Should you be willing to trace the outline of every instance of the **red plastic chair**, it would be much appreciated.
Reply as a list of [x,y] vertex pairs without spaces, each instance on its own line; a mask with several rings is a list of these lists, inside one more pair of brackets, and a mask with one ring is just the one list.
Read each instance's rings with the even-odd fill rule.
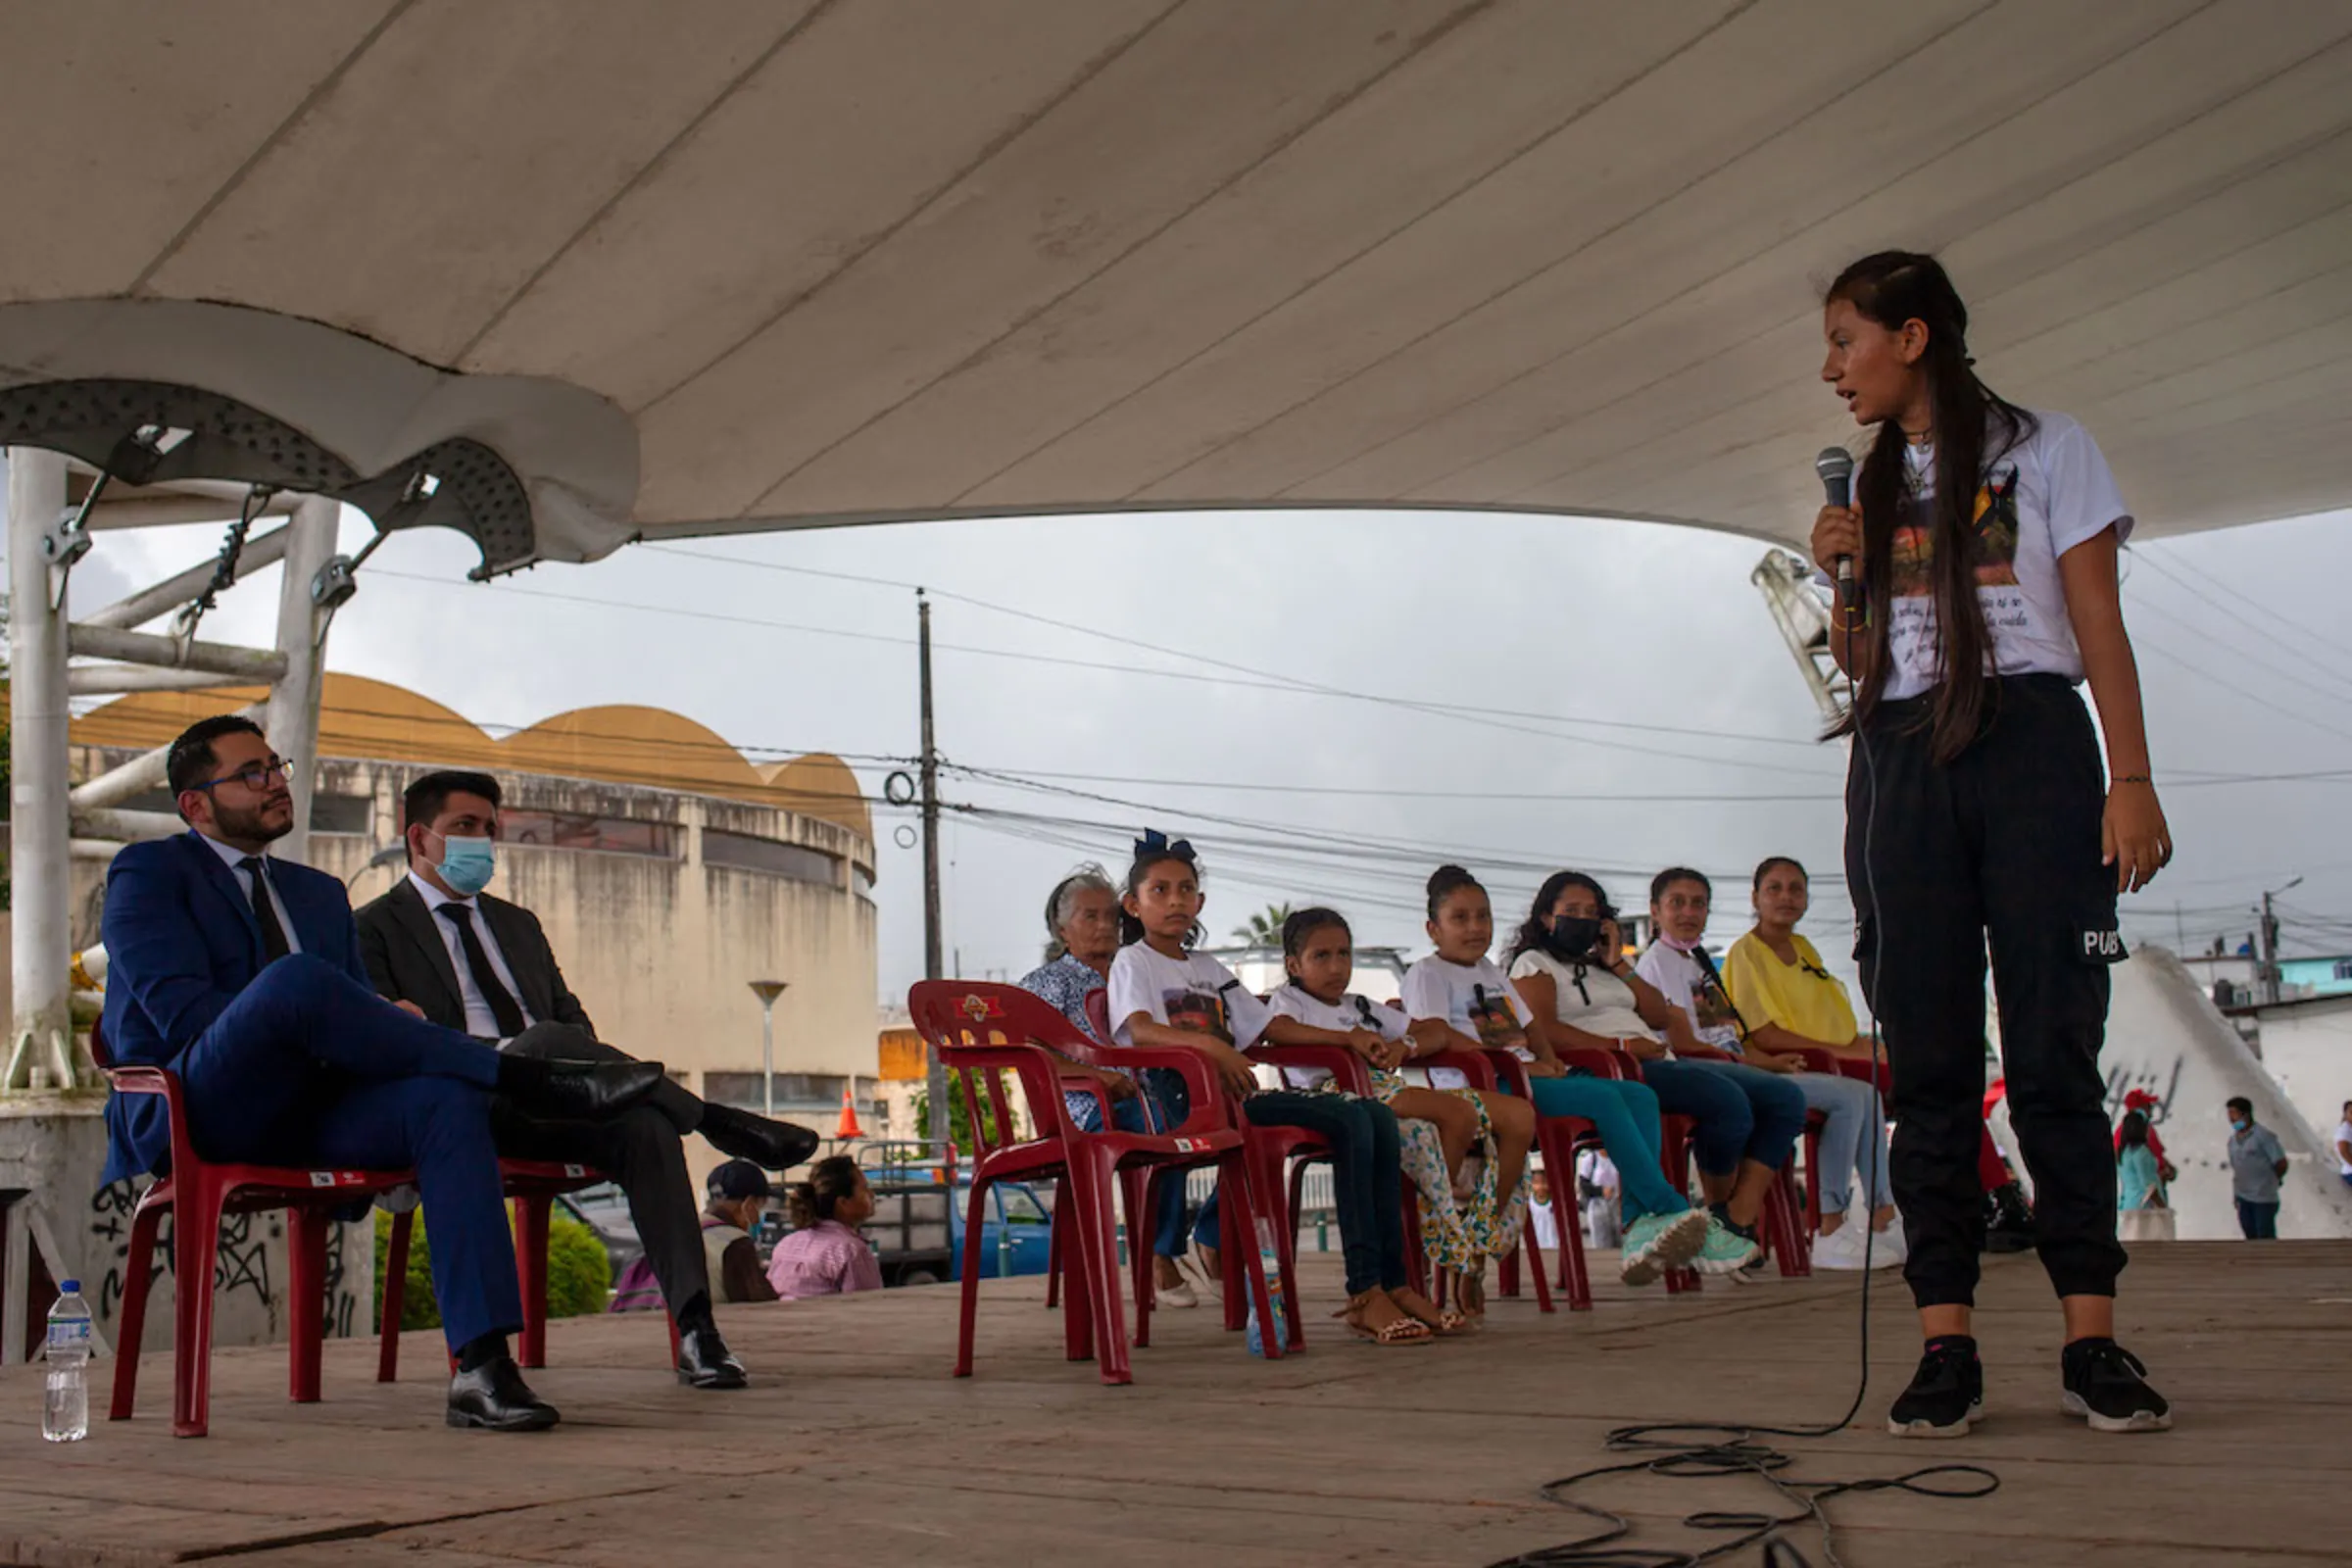
[[[1592,1310],[1592,1301],[1589,1269],[1584,1250],[1580,1216],[1573,1201],[1578,1152],[1599,1143],[1596,1126],[1587,1118],[1538,1115],[1538,1146],[1553,1184],[1560,1233],[1558,1286],[1567,1295],[1571,1310]],[[1483,1052],[1503,1087],[1533,1103],[1532,1077],[1525,1062],[1508,1051]],[[1604,1078],[1624,1078],[1622,1063],[1614,1052],[1573,1050],[1562,1054],[1561,1060]]]
[[[1531,1209],[1523,1212],[1520,1245],[1497,1259],[1496,1295],[1514,1298],[1520,1294],[1519,1267],[1521,1252],[1525,1251],[1541,1313],[1556,1312]],[[1495,1062],[1498,1055],[1508,1058],[1514,1067],[1521,1065],[1506,1053],[1456,1050],[1415,1057],[1414,1065],[1426,1069],[1448,1068],[1462,1073],[1470,1088],[1495,1093],[1505,1085]],[[1562,1245],[1578,1247],[1580,1275],[1582,1271],[1581,1240],[1571,1239]],[[1525,1081],[1521,1078],[1512,1092],[1525,1098]],[[1447,1283],[1441,1279],[1441,1301]],[[1561,1226],[1564,1237],[1571,1227]],[[1544,1118],[1539,1117],[1539,1132]]]
[[[1157,1299],[1152,1250],[1146,1239],[1159,1211],[1166,1182],[1185,1180],[1182,1173],[1161,1169],[1131,1174],[1123,1183],[1130,1240],[1129,1263],[1138,1317],[1134,1345],[1149,1347],[1150,1317]],[[1302,1129],[1255,1126],[1236,1112],[1255,1189],[1264,1196],[1250,1210],[1273,1216],[1275,1196],[1284,1192],[1283,1169],[1296,1158],[1300,1164],[1329,1157],[1329,1150],[1317,1136]],[[1219,1198],[1219,1252],[1223,1325],[1229,1333],[1246,1329],[1250,1305],[1242,1271],[1242,1253],[1259,1257],[1253,1223],[1237,1224],[1235,1206]],[[1302,1348],[1303,1337],[1295,1267],[1296,1207],[1287,1237],[1277,1225],[1278,1273],[1284,1288],[1286,1329],[1281,1341],[1285,1349]],[[1095,990],[1085,998],[1089,1023],[1101,1041],[1113,1039],[1105,990]]]
[[[1236,1103],[1223,1094],[1203,1057],[1188,1050],[1105,1049],[1089,1040],[1053,1007],[1018,987],[932,980],[912,987],[907,1004],[915,1028],[960,1083],[975,1142],[967,1236],[980,1234],[989,1188],[1004,1180],[1060,1179],[1056,1207],[1067,1212],[1063,1267],[1071,1272],[1065,1304],[1065,1336],[1071,1360],[1094,1356],[1104,1384],[1129,1384],[1132,1374],[1117,1258],[1113,1200],[1129,1172],[1165,1180],[1165,1173],[1213,1162],[1226,1182],[1227,1209],[1250,1227],[1256,1207]],[[1191,1112],[1183,1125],[1164,1134],[1086,1133],[1072,1129],[1064,1109],[1055,1055],[1093,1067],[1156,1067],[1177,1071],[1186,1081]],[[979,1249],[965,1248],[956,1376],[970,1376],[976,1316]],[[1035,1128],[1027,1139],[1013,1138],[1013,1106],[1004,1082],[1012,1072]],[[1253,1248],[1245,1259],[1252,1298],[1265,1320],[1271,1305]],[[1265,1352],[1277,1358],[1283,1347],[1269,1336]],[[1139,1324],[1148,1319],[1149,1297],[1139,1302]]]
[[[581,1163],[501,1159],[502,1187],[512,1202],[514,1251],[524,1323],[515,1348],[518,1366],[533,1369],[545,1367],[548,1314],[548,1256],[554,1199],[609,1181],[605,1172]],[[396,1382],[407,1265],[413,1243],[415,1210],[396,1213],[390,1226],[381,1291],[378,1383]],[[679,1352],[679,1336],[674,1318],[665,1313],[673,1368]]]
[[[1873,1085],[1881,1095],[1882,1115],[1890,1087],[1877,1062],[1842,1056],[1823,1049],[1807,1047],[1785,1053],[1802,1057],[1809,1071],[1842,1076]],[[1809,1218],[1809,1225],[1799,1227],[1807,1233],[1808,1273],[1810,1235],[1818,1231],[1822,1217],[1819,1137],[1827,1119],[1819,1112],[1809,1113],[1804,1137],[1805,1166],[1804,1211]]]
[[[1783,1277],[1810,1276],[1810,1247],[1799,1212],[1799,1199],[1795,1189],[1793,1156],[1781,1167],[1766,1195],[1759,1217],[1758,1236],[1775,1257]],[[1679,1191],[1687,1191],[1694,1119],[1687,1115],[1665,1114],[1662,1119],[1661,1162],[1666,1180]],[[1701,1290],[1700,1277],[1694,1269],[1668,1270],[1664,1280],[1670,1295]],[[1623,1056],[1634,1077],[1639,1077],[1640,1063],[1635,1057]]]
[[[134,1210],[125,1262],[125,1287],[118,1325],[117,1367],[109,1419],[127,1420],[133,1413],[145,1312],[154,1275],[152,1261],[162,1218],[172,1215],[175,1324],[173,1342],[173,1436],[202,1437],[209,1431],[209,1367],[220,1225],[225,1215],[283,1209],[288,1213],[289,1262],[288,1304],[289,1396],[295,1403],[319,1400],[326,1288],[325,1245],[333,1211],[413,1181],[408,1171],[320,1170],[205,1161],[193,1150],[182,1086],[173,1070],[154,1065],[108,1066],[116,1093],[161,1097],[166,1107],[171,1143],[171,1167],[142,1194]],[[92,1028],[92,1054],[103,1065],[111,1059],[99,1030]]]
[[[1365,1100],[1376,1099],[1367,1064],[1355,1052],[1335,1046],[1279,1046],[1261,1042],[1248,1053],[1250,1057],[1281,1069],[1330,1071],[1341,1089]],[[1427,1257],[1421,1244],[1417,1190],[1409,1176],[1402,1176],[1400,1200],[1408,1279],[1412,1289],[1428,1295]],[[1287,1189],[1288,1240],[1294,1250],[1303,1211],[1303,1185],[1310,1166],[1331,1160],[1328,1149],[1318,1152],[1304,1152],[1291,1164]]]

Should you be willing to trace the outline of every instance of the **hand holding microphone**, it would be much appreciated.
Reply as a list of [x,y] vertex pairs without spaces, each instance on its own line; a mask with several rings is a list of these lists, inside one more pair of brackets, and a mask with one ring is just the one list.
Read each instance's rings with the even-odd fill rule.
[[1824,483],[1827,503],[1818,514],[1811,539],[1812,558],[1818,564],[1833,563],[1840,614],[1858,613],[1855,563],[1862,553],[1861,516],[1851,507],[1852,457],[1842,446],[1825,449],[1816,459],[1816,471]]

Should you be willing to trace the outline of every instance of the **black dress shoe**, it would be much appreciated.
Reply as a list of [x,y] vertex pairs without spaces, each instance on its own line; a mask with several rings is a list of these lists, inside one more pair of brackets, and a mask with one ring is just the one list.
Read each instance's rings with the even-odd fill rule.
[[698,1131],[718,1152],[750,1161],[766,1170],[783,1170],[808,1159],[821,1142],[815,1130],[760,1116],[736,1107],[707,1102]]
[[681,1334],[676,1371],[679,1382],[698,1389],[728,1390],[745,1388],[748,1383],[748,1372],[728,1349],[715,1326],[686,1330]]
[[522,1380],[514,1360],[503,1354],[470,1371],[460,1371],[451,1382],[446,1417],[449,1427],[475,1428],[503,1432],[537,1431],[553,1427],[561,1419],[558,1411],[538,1397]]
[[533,1115],[552,1120],[608,1120],[641,1102],[665,1080],[664,1067],[659,1062],[625,1060],[594,1063],[562,1061],[546,1061],[548,1072],[536,1082],[514,1093],[515,1106]]

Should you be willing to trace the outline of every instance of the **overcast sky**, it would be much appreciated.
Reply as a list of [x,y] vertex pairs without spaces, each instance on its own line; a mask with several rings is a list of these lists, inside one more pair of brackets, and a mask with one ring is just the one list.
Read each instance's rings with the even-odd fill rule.
[[[464,582],[473,548],[452,533],[401,535],[376,552],[332,632],[330,667],[405,684],[497,730],[580,706],[635,702],[678,710],[763,760],[812,749],[843,753],[876,798],[893,763],[918,748],[913,582],[934,589],[939,748],[954,765],[1031,777],[1030,787],[951,771],[947,801],[1020,816],[952,813],[944,836],[947,942],[965,975],[1017,974],[1037,960],[1044,892],[1081,858],[1122,868],[1133,829],[1152,824],[1199,846],[1217,937],[1269,902],[1332,901],[1353,917],[1359,942],[1425,950],[1418,889],[1441,858],[1459,858],[1489,880],[1501,925],[1522,915],[1542,868],[1590,867],[1629,908],[1658,866],[1684,860],[1722,875],[1714,940],[1745,928],[1747,871],[1763,854],[1794,854],[1815,869],[1815,940],[1841,956],[1851,916],[1839,875],[1842,752],[1811,743],[1819,714],[1747,575],[1767,547],[1740,537],[1608,520],[1390,513],[1256,513],[954,522],[635,546],[595,566],[544,566],[489,588]],[[2142,661],[2157,774],[2180,850],[2174,868],[2127,906],[2127,935],[2173,945],[2177,906],[2192,952],[2226,929],[2235,947],[2262,888],[2307,877],[2287,899],[2288,951],[2352,951],[2352,849],[2340,845],[2339,804],[2352,781],[2352,631],[2340,610],[2352,546],[2341,514],[2150,544],[2128,555],[2127,606]],[[921,968],[920,857],[893,840],[912,816],[878,804],[881,994],[900,997]],[[83,607],[213,553],[219,528],[109,533],[74,580]],[[206,635],[266,643],[273,623],[277,572],[226,595]],[[2333,768],[2334,779],[2230,781]],[[346,550],[366,540],[366,520],[347,513]]]

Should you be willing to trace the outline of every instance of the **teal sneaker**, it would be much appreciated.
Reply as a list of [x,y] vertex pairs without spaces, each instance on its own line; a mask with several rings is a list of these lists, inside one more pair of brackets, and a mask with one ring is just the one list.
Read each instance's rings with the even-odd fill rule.
[[1743,1235],[1709,1214],[1702,1246],[1698,1249],[1694,1262],[1700,1273],[1718,1275],[1736,1274],[1761,1256],[1761,1250],[1755,1239]]
[[1702,1211],[1687,1210],[1673,1215],[1647,1214],[1628,1225],[1622,1243],[1621,1281],[1630,1286],[1644,1286],[1655,1282],[1669,1269],[1685,1266],[1698,1254],[1707,1239],[1708,1219]]

